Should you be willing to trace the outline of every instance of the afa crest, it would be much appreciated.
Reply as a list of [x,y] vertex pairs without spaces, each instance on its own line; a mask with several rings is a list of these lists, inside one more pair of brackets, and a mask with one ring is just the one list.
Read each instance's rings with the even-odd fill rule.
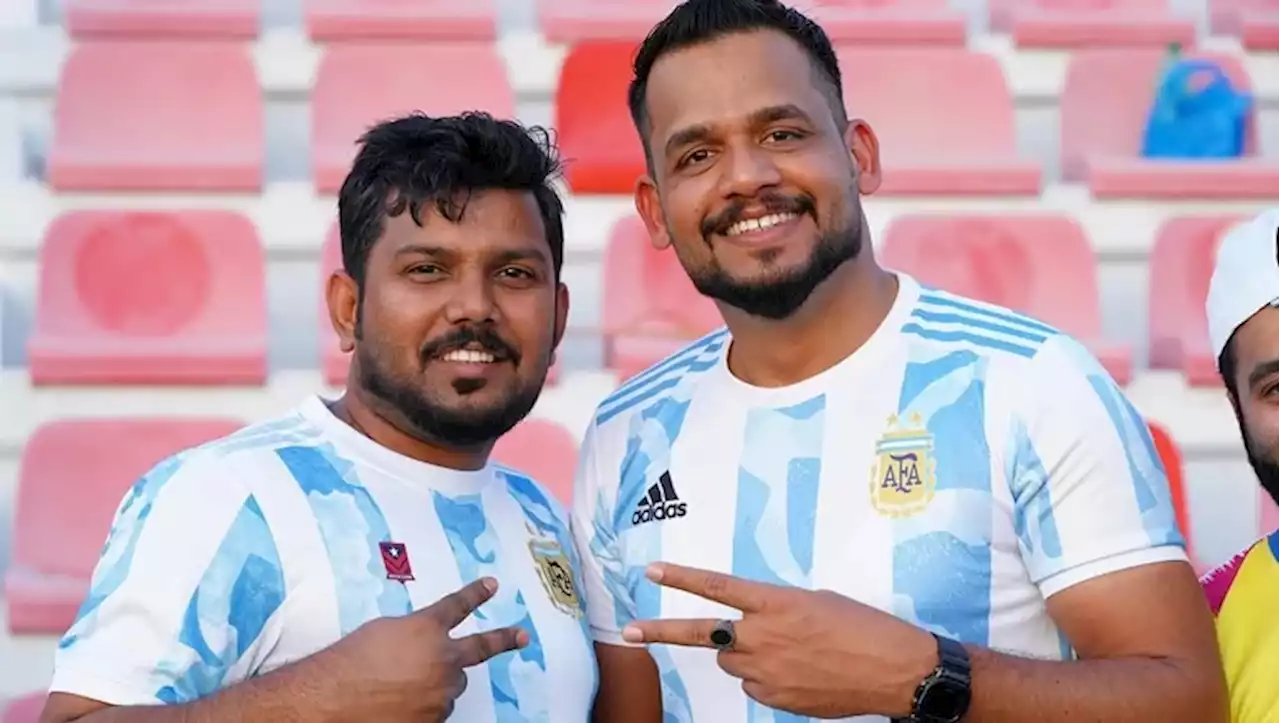
[[923,510],[934,497],[936,485],[936,462],[933,456],[934,438],[928,431],[918,413],[912,413],[908,424],[902,424],[897,416],[890,417],[888,430],[876,443],[876,462],[871,471],[870,489],[872,506],[883,515],[895,517],[910,516]]
[[557,540],[545,537],[536,537],[529,542],[529,548],[537,569],[538,576],[553,605],[562,612],[575,617],[582,617],[583,607],[574,576],[572,564]]

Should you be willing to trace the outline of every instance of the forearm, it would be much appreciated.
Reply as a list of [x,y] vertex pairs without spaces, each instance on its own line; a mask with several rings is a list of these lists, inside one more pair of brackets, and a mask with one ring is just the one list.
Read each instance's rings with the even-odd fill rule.
[[1221,671],[1181,660],[1144,658],[1102,659],[1062,662],[1025,659],[980,648],[970,648],[973,674],[973,699],[964,723],[1150,723],[1225,723],[1227,716]]

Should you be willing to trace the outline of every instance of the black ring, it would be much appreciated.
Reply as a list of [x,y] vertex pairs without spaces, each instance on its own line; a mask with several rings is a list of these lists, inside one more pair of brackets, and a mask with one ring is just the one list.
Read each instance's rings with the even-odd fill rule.
[[728,651],[732,650],[736,641],[736,637],[733,620],[719,620],[710,633],[710,640],[713,646],[721,651]]

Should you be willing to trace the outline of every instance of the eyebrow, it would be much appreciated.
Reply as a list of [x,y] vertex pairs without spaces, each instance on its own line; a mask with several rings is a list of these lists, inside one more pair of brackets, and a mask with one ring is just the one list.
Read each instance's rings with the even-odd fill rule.
[[[781,104],[758,109],[752,112],[747,119],[748,124],[753,127],[765,125],[784,120],[797,120],[810,121],[809,115],[797,106],[793,104]],[[664,147],[665,152],[669,154],[681,147],[705,140],[713,135],[712,128],[706,124],[694,124],[678,130],[671,134]]]
[[1248,380],[1248,386],[1252,387],[1263,380],[1280,372],[1280,360],[1273,360],[1262,362],[1255,366],[1249,375]]
[[[504,250],[495,255],[495,260],[499,263],[508,263],[520,261],[528,262],[532,261],[545,265],[549,265],[551,261],[547,253],[540,249],[532,248],[525,249],[512,249]],[[419,255],[444,258],[452,258],[458,255],[455,251],[441,247],[411,243],[400,247],[395,253],[396,257]]]

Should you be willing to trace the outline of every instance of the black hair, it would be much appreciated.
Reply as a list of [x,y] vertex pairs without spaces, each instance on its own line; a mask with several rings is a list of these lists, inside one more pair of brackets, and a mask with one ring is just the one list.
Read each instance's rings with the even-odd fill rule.
[[709,42],[731,34],[761,30],[771,30],[783,33],[797,43],[809,56],[815,70],[828,85],[829,101],[840,125],[847,123],[844,110],[842,78],[836,54],[826,33],[818,24],[800,12],[775,0],[688,0],[678,6],[651,30],[641,45],[634,60],[634,75],[628,90],[628,102],[631,115],[648,155],[647,137],[649,120],[646,105],[647,82],[655,62],[668,53]]
[[415,222],[421,227],[423,205],[432,201],[440,215],[455,224],[462,218],[473,190],[502,189],[532,192],[538,206],[551,252],[555,276],[559,277],[563,260],[563,203],[552,184],[561,173],[561,164],[551,136],[542,126],[525,127],[514,121],[496,119],[483,112],[468,112],[457,116],[433,117],[418,113],[376,124],[359,138],[360,148],[339,193],[339,222],[343,267],[362,289],[369,252],[384,231],[384,217],[396,217],[407,210]]
[[1218,368],[1227,392],[1234,404],[1238,406],[1239,398],[1235,380],[1236,379],[1237,363],[1233,347],[1234,333],[1228,339],[1218,359]]

